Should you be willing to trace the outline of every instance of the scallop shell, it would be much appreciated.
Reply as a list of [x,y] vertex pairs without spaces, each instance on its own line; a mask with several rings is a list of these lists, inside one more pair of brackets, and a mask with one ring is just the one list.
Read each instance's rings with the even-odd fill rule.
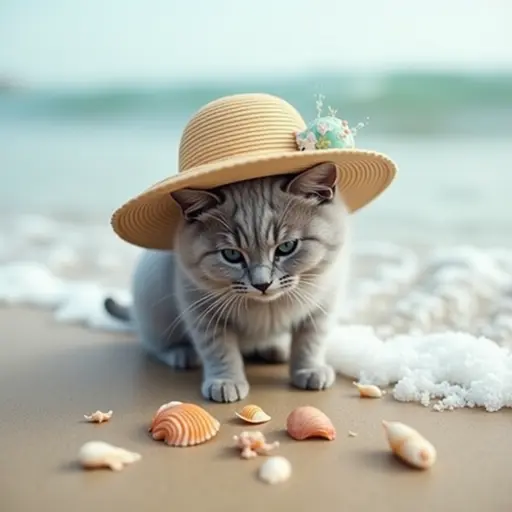
[[160,407],[153,418],[149,430],[152,434],[153,439],[158,440],[162,440],[170,446],[177,447],[185,447],[197,445],[204,443],[213,438],[218,432],[220,428],[220,422],[205,410],[196,404],[188,403],[183,403],[171,402]]
[[435,447],[416,430],[400,422],[392,422],[384,421],[382,422],[392,452],[403,461],[413,467],[421,469],[426,469],[431,467],[436,461],[437,455]]
[[108,468],[114,471],[119,471],[123,469],[125,465],[131,464],[141,459],[141,454],[129,451],[102,441],[91,441],[84,444],[79,450],[78,459],[83,468],[89,469]]
[[[160,406],[155,413],[151,421],[151,424],[153,424],[155,419],[160,412],[171,407],[182,404],[182,402],[178,401],[170,401],[172,402],[165,403]],[[151,431],[151,427],[149,430]]]
[[353,385],[357,387],[362,398],[381,398],[384,394],[382,390],[378,386],[372,385],[368,385],[360,384],[356,382],[353,382]]
[[302,440],[315,437],[322,438],[333,441],[336,437],[336,431],[329,417],[324,413],[318,409],[312,406],[300,406],[291,412],[287,419],[287,431],[290,436],[297,440]]
[[275,484],[284,482],[290,478],[292,471],[291,463],[285,457],[279,456],[271,456],[260,466],[259,473],[259,478],[263,481],[269,484]]
[[248,423],[257,424],[263,423],[267,422],[271,420],[270,416],[264,412],[262,408],[254,404],[250,404],[243,407],[240,412],[236,412],[235,415],[239,418]]

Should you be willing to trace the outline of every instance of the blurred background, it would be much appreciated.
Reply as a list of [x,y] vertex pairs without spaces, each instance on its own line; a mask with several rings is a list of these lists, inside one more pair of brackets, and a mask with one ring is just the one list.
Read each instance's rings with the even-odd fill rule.
[[355,216],[356,239],[384,241],[420,247],[440,244],[511,245],[512,221],[511,178],[512,141],[512,4],[507,0],[432,0],[423,3],[406,0],[322,0],[196,1],[156,0],[2,0],[0,6],[0,257],[4,261],[38,256],[55,269],[112,272],[135,250],[117,239],[108,226],[113,209],[155,181],[175,172],[180,132],[191,115],[205,103],[224,94],[261,91],[277,94],[292,102],[308,121],[315,117],[315,95],[319,94],[352,125],[368,121],[357,138],[357,146],[388,152],[401,168],[397,180],[378,200]]

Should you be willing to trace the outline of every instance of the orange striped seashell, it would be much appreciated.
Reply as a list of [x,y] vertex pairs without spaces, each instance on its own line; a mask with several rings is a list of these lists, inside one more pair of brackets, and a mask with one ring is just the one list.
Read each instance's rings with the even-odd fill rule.
[[312,406],[300,406],[291,412],[287,419],[287,431],[290,436],[297,440],[302,440],[310,438],[322,438],[333,441],[336,437],[336,431],[329,417],[324,413],[318,409]]
[[185,447],[198,445],[206,442],[216,436],[220,428],[220,422],[205,410],[199,406],[191,403],[182,403],[172,402],[169,404],[165,404],[158,410],[153,419],[149,430],[152,434],[153,439],[158,440],[163,440],[167,445],[175,447]]
[[235,415],[239,418],[248,423],[259,424],[267,422],[271,420],[270,416],[262,410],[262,408],[254,404],[250,404],[243,407],[240,412],[236,412]]
[[[165,409],[178,405],[183,403],[179,401],[170,401],[172,402],[165,403],[160,406],[153,416],[152,421],[151,419],[151,424],[152,426],[158,414],[162,412]],[[150,432],[152,427],[150,427],[149,430]]]

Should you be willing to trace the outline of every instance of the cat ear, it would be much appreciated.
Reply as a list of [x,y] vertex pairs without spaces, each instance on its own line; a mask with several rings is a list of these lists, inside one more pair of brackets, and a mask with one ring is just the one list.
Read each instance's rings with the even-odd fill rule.
[[322,163],[302,172],[294,177],[286,186],[286,191],[293,194],[308,197],[314,196],[322,201],[329,201],[333,199],[337,182],[339,178],[339,172],[337,166],[332,163]]
[[187,221],[195,220],[200,215],[206,211],[216,206],[221,202],[221,198],[213,192],[205,190],[193,189],[183,189],[169,193],[171,197],[176,201],[182,211],[183,215]]

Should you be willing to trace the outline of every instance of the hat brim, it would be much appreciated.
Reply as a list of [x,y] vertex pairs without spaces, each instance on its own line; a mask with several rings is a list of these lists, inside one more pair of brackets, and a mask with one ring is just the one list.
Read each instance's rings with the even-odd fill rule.
[[111,221],[112,227],[119,237],[132,244],[144,248],[166,250],[173,249],[176,231],[181,219],[181,211],[169,193],[185,188],[210,189],[236,182],[265,177],[299,172],[324,162],[331,162],[337,165],[340,171],[338,188],[350,212],[355,212],[371,202],[385,190],[393,180],[397,171],[397,166],[390,158],[383,154],[363,149],[328,149],[324,150],[295,151],[287,153],[251,155],[203,165],[162,180],[127,202],[114,212]]

